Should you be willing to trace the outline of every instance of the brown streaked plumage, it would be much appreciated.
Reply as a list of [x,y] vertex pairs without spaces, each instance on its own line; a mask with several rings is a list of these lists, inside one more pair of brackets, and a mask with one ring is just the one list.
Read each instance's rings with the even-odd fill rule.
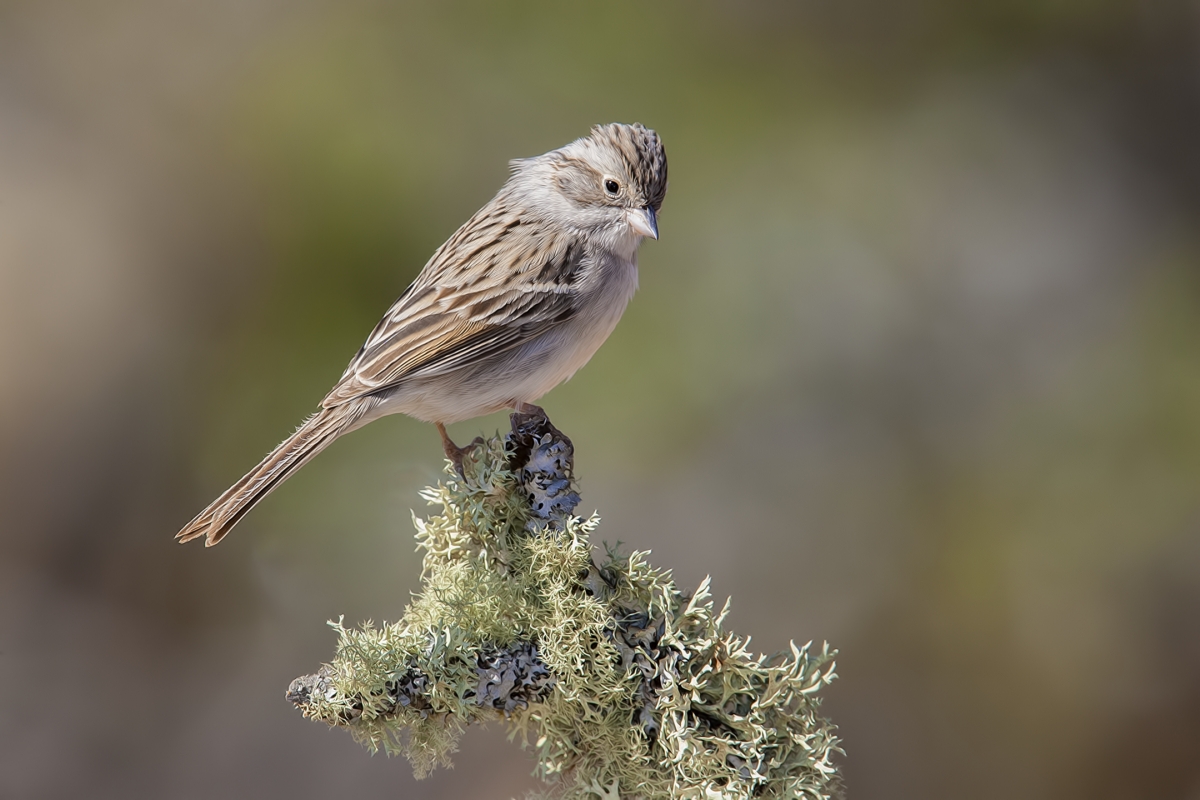
[[612,124],[594,127],[590,135],[544,155],[511,162],[513,173],[497,195],[440,246],[415,280],[386,313],[312,417],[177,534],[182,543],[202,536],[209,547],[219,541],[256,503],[338,437],[389,413],[402,413],[437,425],[446,455],[460,468],[464,451],[446,437],[444,425],[508,408],[525,408],[581,368],[612,331],[637,286],[637,247],[645,236],[657,237],[657,215],[667,190],[667,161],[658,134],[639,125]]

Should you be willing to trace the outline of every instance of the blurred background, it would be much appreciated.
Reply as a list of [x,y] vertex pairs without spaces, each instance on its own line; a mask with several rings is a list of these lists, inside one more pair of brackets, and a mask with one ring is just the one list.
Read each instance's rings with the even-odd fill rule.
[[[767,652],[815,638],[842,650],[824,708],[842,733],[850,798],[1200,798],[1200,6],[1191,0],[800,0],[569,4],[111,0],[105,3],[6,1],[0,7],[0,796],[7,798],[405,797],[507,799],[534,787],[531,758],[496,729],[470,731],[453,769],[416,783],[405,760],[371,757],[344,734],[304,720],[282,697],[288,682],[332,656],[327,619],[396,619],[419,578],[409,513],[443,464],[434,428],[395,416],[340,441],[260,506],[220,548],[176,547],[172,534],[312,411],[376,321],[440,243],[500,187],[509,158],[541,154],[609,121],[640,121],[661,132],[672,166],[659,240],[641,247],[641,292],[593,363],[542,403],[576,443],[585,510],[599,509],[604,539],[647,550],[687,588],[711,572],[717,596],[733,595],[732,627]],[[460,441],[505,425],[499,415],[453,426]]]

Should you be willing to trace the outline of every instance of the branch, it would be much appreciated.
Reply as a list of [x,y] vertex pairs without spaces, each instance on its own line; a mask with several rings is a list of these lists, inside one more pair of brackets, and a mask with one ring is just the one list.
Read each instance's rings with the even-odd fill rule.
[[422,493],[442,513],[416,522],[418,546],[424,551],[423,590],[396,624],[350,628],[332,622],[340,638],[333,663],[292,682],[286,695],[305,715],[345,729],[370,748],[407,754],[419,776],[448,761],[468,724],[500,719],[538,751],[537,772],[568,798],[830,797],[840,792],[833,754],[840,751],[832,724],[818,715],[817,691],[834,678],[833,651],[805,646],[771,658],[749,652],[744,641],[723,629],[729,605],[717,613],[706,580],[691,594],[678,591],[668,572],[650,567],[643,552],[593,559],[589,538],[599,521],[572,516],[580,500],[573,483],[573,445],[541,413],[512,415],[512,430],[502,442],[494,438],[464,478],[448,471],[447,481]]

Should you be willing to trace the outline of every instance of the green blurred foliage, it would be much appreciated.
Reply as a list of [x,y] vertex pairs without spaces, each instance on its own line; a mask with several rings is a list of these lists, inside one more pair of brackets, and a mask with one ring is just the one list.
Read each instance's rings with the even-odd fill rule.
[[[417,582],[419,559],[395,524],[441,467],[435,431],[395,417],[341,440],[255,511],[226,545],[206,553],[169,550],[170,533],[309,414],[379,317],[436,247],[505,180],[507,160],[559,147],[600,121],[640,121],[662,134],[672,169],[659,240],[641,248],[641,289],[615,333],[586,368],[542,403],[575,442],[585,505],[691,586],[711,572],[716,594],[739,598],[730,623],[769,652],[794,637],[835,640],[843,655],[827,709],[844,734],[850,794],[883,797],[1186,797],[1200,786],[1200,504],[1195,490],[1200,459],[1200,236],[1200,93],[1194,4],[1180,0],[986,0],[546,3],[224,2],[173,5],[125,0],[108,4],[11,2],[0,6],[0,231],[0,452],[3,555],[0,677],[38,687],[0,712],[0,795],[185,796],[182,787],[320,795],[319,774],[362,775],[362,787],[395,786],[393,772],[311,736],[278,700],[278,688],[329,646],[309,637],[312,619],[392,617]],[[67,662],[143,702],[143,725],[112,731],[113,709],[97,696],[69,733],[50,723],[75,708],[47,678]],[[415,796],[476,796],[502,772],[518,793],[531,766],[494,741],[450,774],[404,790]],[[172,712],[178,677],[232,688],[184,720]],[[454,426],[461,440],[505,426],[498,416]],[[66,750],[77,768],[30,771]],[[208,755],[204,770],[180,753],[200,744]],[[228,652],[253,654],[213,678]]]

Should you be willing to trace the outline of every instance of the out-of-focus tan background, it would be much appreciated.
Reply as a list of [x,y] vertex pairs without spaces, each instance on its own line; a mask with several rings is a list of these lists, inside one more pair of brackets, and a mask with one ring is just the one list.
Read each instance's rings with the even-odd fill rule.
[[[585,510],[600,509],[603,537],[647,550],[689,587],[711,572],[716,594],[734,596],[733,627],[767,652],[813,638],[843,651],[824,707],[843,733],[851,798],[1200,798],[1200,7],[1189,0],[984,0],[476,4],[359,2],[9,2],[0,6],[0,790],[4,798],[408,797],[506,799],[533,787],[532,760],[497,729],[469,732],[454,769],[415,783],[405,761],[369,756],[345,735],[306,721],[282,698],[288,682],[331,656],[330,618],[395,619],[419,578],[408,513],[442,464],[433,428],[393,417],[341,441],[260,506],[220,548],[177,547],[173,532],[312,411],[376,320],[433,250],[505,180],[507,158],[544,153],[608,120],[641,121],[662,133],[672,168],[659,241],[642,246],[642,288],[608,345],[543,405],[576,442]],[[462,440],[505,424],[499,416],[454,426]]]

